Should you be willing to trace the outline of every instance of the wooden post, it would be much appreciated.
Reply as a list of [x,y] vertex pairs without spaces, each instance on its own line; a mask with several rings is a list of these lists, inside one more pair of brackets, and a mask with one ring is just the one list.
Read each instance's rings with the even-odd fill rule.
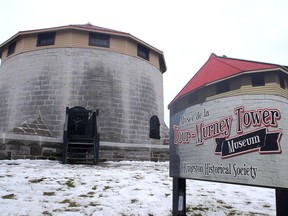
[[186,179],[173,177],[173,208],[172,210],[173,216],[182,216],[186,215]]
[[277,216],[287,216],[288,210],[288,189],[275,189],[276,195],[276,212]]

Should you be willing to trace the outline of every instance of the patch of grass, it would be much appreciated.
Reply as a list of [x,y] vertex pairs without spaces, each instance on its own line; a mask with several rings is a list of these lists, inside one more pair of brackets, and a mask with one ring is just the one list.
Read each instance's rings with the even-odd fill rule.
[[[79,212],[81,210],[73,208],[72,209],[68,208],[67,208],[63,210],[66,212]],[[72,215],[73,215],[73,214],[72,213]]]
[[54,196],[55,194],[55,192],[43,192],[43,195],[46,196]]
[[261,216],[266,216],[267,214],[260,213],[254,212],[249,212],[248,216],[256,216],[256,215],[258,216],[263,215]]
[[[194,210],[195,212],[194,208],[196,208],[191,206],[186,206],[186,213],[193,213],[192,216],[202,216],[202,214],[200,213],[195,213]],[[197,208],[196,210],[198,210]]]
[[48,216],[52,216],[52,213],[51,213],[47,211],[43,211],[42,214],[43,215]]
[[194,213],[191,215],[196,216],[200,216],[203,214],[197,213],[194,212],[197,211],[205,212],[209,210],[209,208],[203,206],[203,205],[200,204],[196,206],[187,205],[186,208],[186,213]]
[[61,200],[60,204],[69,204],[68,207],[78,207],[79,205],[75,202],[68,199],[66,199],[62,201]]
[[14,199],[16,197],[15,194],[9,194],[2,196],[2,199]]
[[41,178],[39,179],[32,179],[28,181],[31,183],[37,183],[41,182],[47,178]]
[[97,190],[97,186],[96,185],[92,187],[92,190]]
[[241,215],[235,211],[237,210],[234,210],[230,211],[228,214],[227,212],[227,216],[230,216]]
[[86,194],[79,195],[79,197],[91,198],[94,197],[95,192],[89,192]]
[[62,201],[59,203],[62,204],[70,203],[70,200],[68,199],[66,199]]
[[62,208],[55,208],[57,209],[53,209],[52,212],[61,212],[62,210]]
[[74,182],[72,179],[68,179],[65,183],[66,186],[70,188],[74,188],[75,187]]
[[186,213],[194,212],[193,211],[193,207],[191,206],[186,206]]
[[96,202],[91,202],[90,201],[89,206],[93,206],[93,207],[101,205]]
[[131,199],[131,204],[139,202],[139,200],[137,199]]
[[134,179],[139,180],[143,179],[143,177],[138,174],[133,176]]
[[205,212],[209,210],[209,208],[205,207],[202,206],[204,205],[197,205],[199,206],[191,207],[191,209],[188,207],[186,207],[186,212],[189,212],[187,211],[192,209],[194,211],[201,211]]
[[78,207],[79,205],[75,202],[70,202],[69,205],[69,207]]
[[223,205],[224,208],[229,209],[233,209],[233,206],[229,205]]
[[217,203],[221,204],[225,204],[226,203],[222,200],[217,200]]
[[264,204],[263,207],[266,208],[270,208],[271,206],[267,204]]
[[217,203],[222,205],[223,208],[229,209],[233,209],[233,206],[229,205],[228,205],[222,200],[217,200]]
[[103,190],[105,191],[111,188],[110,186],[104,186]]

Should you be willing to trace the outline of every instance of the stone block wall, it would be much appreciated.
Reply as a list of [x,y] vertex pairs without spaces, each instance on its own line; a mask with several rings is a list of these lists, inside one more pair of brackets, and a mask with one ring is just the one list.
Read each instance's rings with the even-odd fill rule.
[[[12,133],[21,134],[25,133],[49,137],[62,138],[66,107],[81,106],[91,110],[99,109],[101,141],[118,143],[145,144],[162,144],[167,142],[168,129],[164,122],[163,89],[163,80],[162,73],[146,60],[106,50],[74,48],[52,48],[22,53],[6,60],[0,67],[0,132],[7,134]],[[154,115],[158,115],[160,122],[160,140],[149,138],[149,120]],[[35,133],[35,128],[31,128],[28,123],[34,122],[41,117],[42,124],[47,126],[46,131],[42,130]]]
[[100,144],[100,152],[99,154],[100,160],[105,161],[139,161],[168,161],[169,159],[169,145],[147,145],[143,144],[140,148],[139,145],[122,143],[122,144],[113,143],[109,143],[105,142],[105,143]]
[[7,136],[3,137],[3,135],[0,140],[0,160],[7,159],[39,159],[60,160],[62,157],[62,151],[63,145],[59,139],[51,138],[47,138],[43,139],[42,137],[29,135],[18,135],[13,135]]
[[[21,159],[33,159],[31,160],[40,159],[57,160],[62,161],[62,155],[63,143],[61,139],[57,138],[45,138],[45,140],[39,136],[19,135],[11,135],[13,136],[4,137],[0,138],[0,160]],[[156,161],[169,161],[169,145],[157,145],[143,144],[140,148],[138,144],[113,143],[111,142],[100,142],[99,161]]]

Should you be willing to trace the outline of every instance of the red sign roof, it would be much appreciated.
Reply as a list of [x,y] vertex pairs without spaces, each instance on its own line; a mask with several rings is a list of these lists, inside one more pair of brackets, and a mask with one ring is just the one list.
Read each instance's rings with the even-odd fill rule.
[[207,61],[193,77],[176,96],[169,105],[169,106],[179,98],[199,88],[212,83],[226,79],[245,72],[261,71],[266,70],[273,70],[277,68],[281,68],[287,71],[287,68],[281,66],[281,65],[259,62],[246,60],[230,58],[226,57],[220,57],[212,53]]

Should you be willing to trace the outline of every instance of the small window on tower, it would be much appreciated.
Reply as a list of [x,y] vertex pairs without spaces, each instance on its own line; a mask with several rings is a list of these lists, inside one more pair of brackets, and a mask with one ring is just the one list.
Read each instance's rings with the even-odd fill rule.
[[285,89],[285,77],[283,75],[279,75],[280,88],[281,87],[283,89]]
[[110,46],[110,35],[105,34],[93,33],[89,33],[89,45],[91,46],[108,47]]
[[251,74],[251,77],[252,87],[263,86],[265,86],[265,81],[264,74],[260,73],[255,73],[257,74]]
[[14,53],[16,48],[16,41],[12,43],[8,46],[8,50],[7,55],[8,56]]
[[155,115],[153,115],[150,120],[150,132],[149,137],[154,139],[158,139],[162,138],[160,136],[160,125],[159,118]]
[[139,44],[138,45],[137,47],[138,49],[137,53],[139,57],[143,58],[149,61],[149,49]]
[[55,40],[56,32],[50,32],[48,33],[41,33],[37,35],[37,46],[42,46],[53,45],[55,44]]
[[192,104],[190,103],[195,103],[198,99],[198,94],[195,92],[190,95],[189,96],[189,103]]
[[230,91],[229,81],[223,81],[219,83],[218,83],[216,87],[216,93],[218,94]]

